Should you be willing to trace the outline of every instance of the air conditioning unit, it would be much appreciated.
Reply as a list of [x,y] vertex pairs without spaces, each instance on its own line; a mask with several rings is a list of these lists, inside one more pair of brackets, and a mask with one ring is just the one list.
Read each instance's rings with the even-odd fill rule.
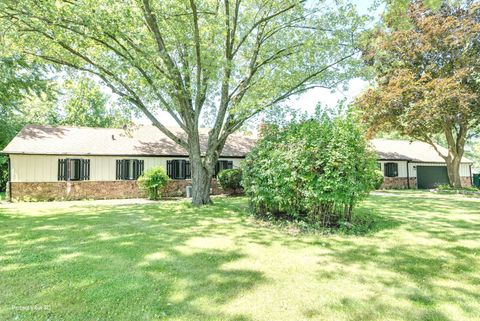
[[193,197],[192,196],[192,186],[186,186],[186,196],[189,198]]

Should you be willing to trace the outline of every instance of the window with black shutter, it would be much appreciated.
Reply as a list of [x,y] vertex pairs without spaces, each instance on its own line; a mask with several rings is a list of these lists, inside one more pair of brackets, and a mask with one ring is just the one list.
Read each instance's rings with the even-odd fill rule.
[[172,179],[190,179],[191,177],[191,171],[190,162],[187,160],[168,160],[167,163],[167,175]]
[[218,177],[217,176],[222,170],[227,169],[232,169],[233,167],[233,162],[231,161],[224,160],[220,160],[216,162],[214,177]]
[[116,180],[136,180],[143,174],[144,170],[144,161],[135,159],[125,159],[121,160],[116,160]]
[[70,159],[58,159],[58,180],[72,181],[89,180],[90,178],[90,159]]
[[398,164],[396,163],[385,163],[384,166],[384,173],[385,177],[398,177]]

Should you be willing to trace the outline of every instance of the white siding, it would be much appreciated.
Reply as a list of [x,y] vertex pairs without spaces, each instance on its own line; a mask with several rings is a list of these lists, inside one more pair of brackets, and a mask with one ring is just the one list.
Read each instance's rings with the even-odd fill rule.
[[[409,171],[410,177],[414,177],[415,178],[417,177],[416,166],[446,166],[446,164],[436,163],[409,163]],[[470,177],[470,164],[460,164],[460,176],[465,177]]]
[[[53,182],[57,181],[58,159],[69,158],[77,158],[90,159],[90,181],[112,181],[116,179],[116,159],[139,159],[144,160],[144,170],[156,166],[162,166],[166,171],[166,161],[172,159],[181,159],[183,158],[163,157],[130,157],[108,156],[73,156],[29,155],[10,155],[12,175],[12,182]],[[229,160],[233,161],[233,167],[238,168],[242,159],[234,158],[220,158],[220,160]]]

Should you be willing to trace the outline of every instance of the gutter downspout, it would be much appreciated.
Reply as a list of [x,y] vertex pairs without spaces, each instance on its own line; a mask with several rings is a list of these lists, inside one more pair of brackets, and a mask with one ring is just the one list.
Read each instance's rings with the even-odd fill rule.
[[410,183],[409,168],[409,162],[407,159],[407,167],[406,165],[407,169],[407,189],[410,189]]
[[469,172],[471,184],[472,188],[474,185],[472,171],[472,164],[470,164],[469,167]]
[[12,195],[11,186],[11,160],[9,156],[10,155],[7,155],[8,171],[8,175],[7,190],[7,194],[6,201],[7,199],[10,203],[12,200],[11,193]]

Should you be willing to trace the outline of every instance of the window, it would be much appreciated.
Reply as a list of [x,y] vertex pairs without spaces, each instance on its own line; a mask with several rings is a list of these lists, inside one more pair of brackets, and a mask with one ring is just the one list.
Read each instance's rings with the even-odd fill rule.
[[[191,179],[191,168],[189,160],[168,160],[167,163],[167,175],[172,179]],[[225,169],[233,169],[233,162],[231,161],[221,160],[217,162],[215,168],[214,177],[218,176],[218,173]]]
[[384,166],[384,175],[387,177],[397,177],[398,175],[398,164],[396,163],[385,163]]
[[222,170],[227,169],[232,169],[233,167],[233,163],[232,161],[220,160],[221,161],[217,161],[217,163],[215,167],[215,171],[214,176],[215,178]]
[[71,181],[90,180],[90,159],[70,159],[58,159],[58,181]]
[[128,159],[121,160],[116,160],[116,180],[136,180],[143,174],[144,170],[144,160]]
[[167,161],[167,175],[172,179],[190,179],[191,177],[190,162],[187,160],[171,160]]

